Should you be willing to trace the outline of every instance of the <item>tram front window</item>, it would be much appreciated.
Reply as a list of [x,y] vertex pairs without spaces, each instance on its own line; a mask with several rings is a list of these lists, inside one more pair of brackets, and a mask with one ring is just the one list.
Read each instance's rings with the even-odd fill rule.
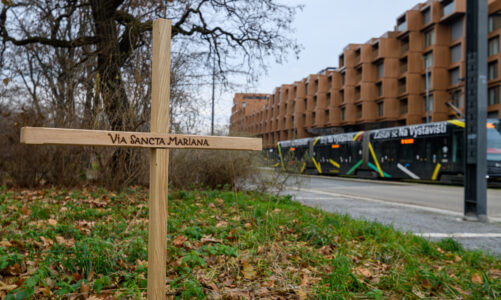
[[487,161],[501,161],[501,122],[497,122],[493,123],[489,122],[487,126]]

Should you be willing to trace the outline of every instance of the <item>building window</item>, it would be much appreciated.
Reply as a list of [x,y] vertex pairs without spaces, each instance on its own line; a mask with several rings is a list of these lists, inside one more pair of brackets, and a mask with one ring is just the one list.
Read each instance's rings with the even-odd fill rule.
[[378,116],[381,117],[384,115],[384,104],[383,102],[379,102],[378,105]]
[[428,98],[428,105],[426,105],[426,96],[425,99],[425,113],[426,111],[430,112],[433,111],[434,104],[434,100],[433,95],[429,95]]
[[243,102],[242,104],[242,108],[246,108],[246,102]]
[[433,29],[424,33],[424,44],[425,42],[424,48],[428,48],[429,47],[435,43],[435,32]]
[[456,90],[458,91],[454,91],[451,95],[451,101],[454,106],[458,108],[462,108],[463,106],[463,95],[461,90]]
[[433,52],[431,51],[423,55],[425,64],[425,68],[429,68],[433,66]]
[[384,76],[384,63],[380,63],[379,65],[378,63],[378,77],[381,78]]
[[426,72],[425,75],[423,77],[425,81],[425,89],[427,88],[429,90],[433,88],[432,74],[433,73],[429,72],[427,73],[428,77],[426,77]]
[[339,58],[339,65],[341,69],[344,65],[344,55],[341,55]]
[[313,107],[316,108],[317,106],[317,96],[314,96],[313,99]]
[[488,23],[488,27],[489,33],[501,28],[501,11],[498,11],[493,14],[489,16]]
[[328,76],[328,86],[329,88],[332,87],[332,75]]
[[403,79],[398,80],[398,94],[401,94],[406,92],[406,78],[401,78]]
[[454,63],[461,60],[462,54],[462,50],[461,43],[450,48],[451,63]]
[[379,55],[379,46],[377,43],[373,45],[372,48],[372,55],[373,59],[377,58]]
[[356,108],[356,118],[358,119],[362,118],[362,105],[357,105]]
[[401,50],[401,54],[402,54],[408,51],[409,49],[409,39],[410,38],[406,37],[405,38],[401,40],[401,47],[400,45]]
[[308,95],[308,83],[306,83],[305,86],[305,95]]
[[345,83],[345,73],[341,73],[341,82],[343,86]]
[[344,90],[342,90],[341,89],[340,94],[341,103],[344,103],[344,99],[345,101],[344,96]]
[[328,123],[329,121],[330,116],[329,115],[329,110],[325,110],[325,122]]
[[498,63],[497,61],[493,61],[488,64],[488,80],[492,80],[497,78],[498,76]]
[[379,97],[383,96],[382,83],[380,82],[376,84],[377,92],[377,96]]
[[402,32],[407,31],[407,24],[405,16],[404,16],[398,20],[397,23],[397,31],[398,31]]
[[345,108],[342,108],[341,111],[341,118],[343,122],[345,119]]
[[499,54],[499,36],[497,36],[488,40],[488,55],[490,56],[494,55]]
[[312,122],[315,123],[316,115],[316,113],[314,112],[312,112]]
[[432,9],[428,8],[424,10],[423,13],[424,24],[426,24],[430,23],[431,19],[431,10]]
[[329,107],[331,102],[331,95],[332,94],[328,93],[326,95],[326,106]]
[[360,82],[362,79],[362,74],[363,70],[362,72],[362,67],[359,68],[355,70],[357,70],[357,79],[356,77],[357,82]]
[[491,105],[500,104],[500,86],[496,86],[488,89],[488,105]]
[[442,9],[442,16],[446,16],[454,12],[455,5],[454,1],[450,1],[450,2],[444,5]]
[[459,67],[457,67],[449,71],[450,77],[450,83],[451,85],[455,85],[460,83],[460,71]]
[[408,110],[408,100],[406,99],[401,99],[399,104],[400,108],[400,114],[407,114]]
[[356,86],[358,87],[355,87],[355,93],[354,98],[355,100],[359,100],[361,96],[361,90],[360,86]]
[[407,57],[403,57],[405,58],[400,59],[399,74],[401,74],[407,72],[408,68],[407,61]]
[[451,24],[451,41],[454,41],[459,38],[462,37],[463,33],[463,19],[460,19]]

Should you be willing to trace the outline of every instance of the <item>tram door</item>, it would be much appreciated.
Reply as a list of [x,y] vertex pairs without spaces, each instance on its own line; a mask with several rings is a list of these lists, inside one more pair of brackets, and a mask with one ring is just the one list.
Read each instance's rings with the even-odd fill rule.
[[464,131],[459,129],[454,129],[452,137],[452,146],[451,161],[453,169],[459,173],[463,169],[464,159]]

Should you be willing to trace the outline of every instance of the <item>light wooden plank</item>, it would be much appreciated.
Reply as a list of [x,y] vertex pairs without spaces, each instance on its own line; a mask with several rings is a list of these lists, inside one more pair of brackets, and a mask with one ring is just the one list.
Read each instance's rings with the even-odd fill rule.
[[241,150],[262,150],[262,140],[258,138],[226,137],[212,136],[205,136],[174,134],[163,133],[121,132],[98,130],[65,129],[57,128],[29,127],[23,127],[21,130],[21,143],[30,144],[63,145],[94,146],[125,147],[147,148],[184,149]]
[[[147,295],[149,300],[165,300],[166,278],[167,242],[168,189],[168,174],[169,150],[153,148],[150,152],[150,185],[149,218],[148,262]],[[169,130],[170,98],[170,60],[171,22],[164,19],[158,19],[153,22],[152,92],[151,113],[151,130],[153,134],[162,133],[167,134]]]

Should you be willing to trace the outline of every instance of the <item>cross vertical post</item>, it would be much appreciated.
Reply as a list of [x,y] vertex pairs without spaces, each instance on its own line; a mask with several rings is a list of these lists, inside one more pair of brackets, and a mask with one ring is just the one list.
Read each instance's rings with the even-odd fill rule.
[[[149,205],[148,262],[147,295],[149,300],[158,300],[165,299],[167,244],[167,225],[168,181],[169,150],[153,148],[150,151],[150,186]],[[171,22],[163,19],[158,19],[153,22],[152,90],[151,111],[151,133],[168,133],[169,129],[170,75],[170,56]]]

